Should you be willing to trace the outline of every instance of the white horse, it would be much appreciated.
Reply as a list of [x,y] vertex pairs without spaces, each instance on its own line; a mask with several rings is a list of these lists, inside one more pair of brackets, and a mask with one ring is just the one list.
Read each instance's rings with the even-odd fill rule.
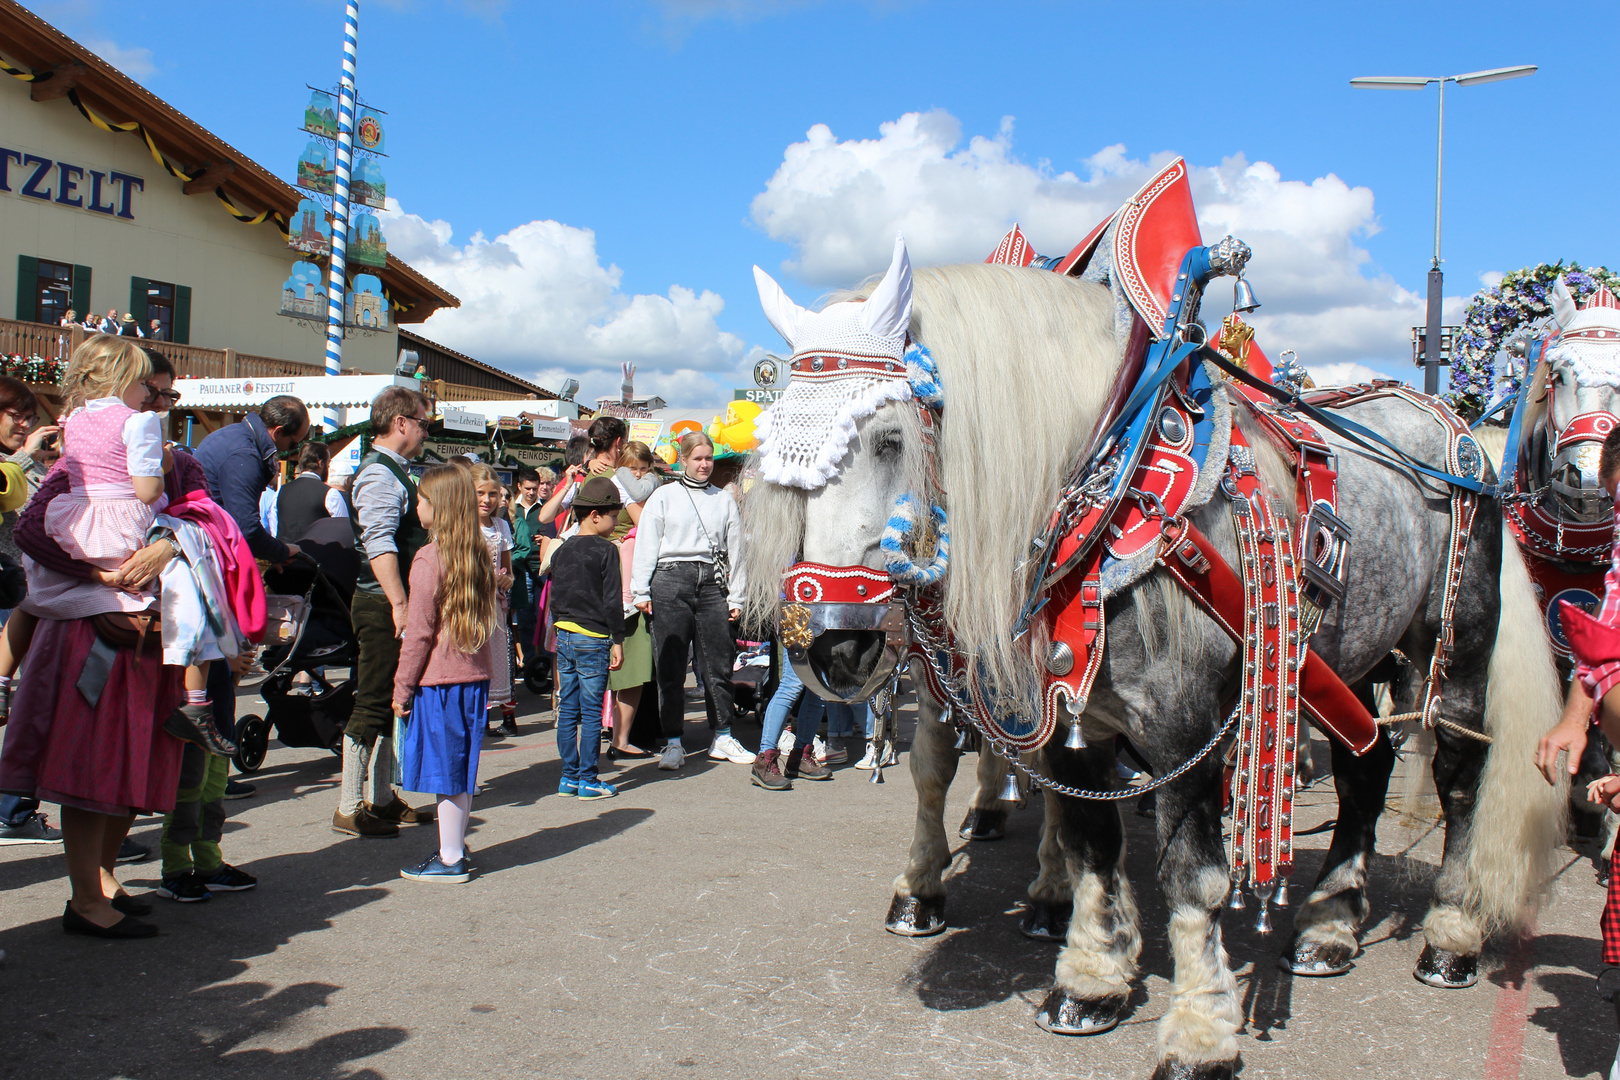
[[[885,569],[883,530],[902,495],[949,508],[949,570],[943,579],[942,621],[1003,701],[1037,708],[1045,643],[1039,629],[1018,641],[1012,632],[1029,588],[1031,542],[1046,529],[1061,488],[1101,416],[1124,351],[1107,288],[1042,271],[985,264],[911,271],[901,247],[883,280],[811,312],[796,306],[756,267],[765,312],[793,349],[793,380],[805,380],[762,418],[762,478],[748,498],[750,614],[773,619],[784,573],[811,565],[820,583]],[[1458,986],[1490,933],[1539,900],[1562,829],[1561,801],[1531,765],[1536,740],[1559,716],[1558,683],[1518,549],[1503,544],[1499,513],[1476,514],[1442,715],[1451,725],[1495,739],[1493,746],[1440,729],[1435,769],[1449,828],[1445,861],[1425,927],[1430,981]],[[1153,570],[1107,597],[1107,650],[1082,722],[1087,748],[1044,747],[1033,762],[1056,782],[1088,789],[1111,787],[1113,734],[1125,733],[1161,775],[1194,757],[1216,729],[1224,695],[1236,681],[1240,651],[1161,571]],[[1450,519],[1448,493],[1438,484],[1341,444],[1340,512],[1354,532],[1347,597],[1326,615],[1312,647],[1348,682],[1364,693],[1368,674],[1396,648],[1423,657],[1436,641]],[[1241,1010],[1218,924],[1229,893],[1218,757],[1206,757],[1158,793],[1159,878],[1168,902],[1174,976],[1156,1077],[1228,1078],[1236,1067]],[[1072,909],[1053,988],[1036,1019],[1061,1034],[1099,1033],[1119,1022],[1136,976],[1141,941],[1117,808],[1047,792],[1040,874],[1028,892],[1039,909]],[[1384,738],[1363,760],[1335,753],[1344,810],[1324,875],[1297,916],[1287,964],[1325,974],[1346,970],[1366,908],[1366,863],[1393,756]],[[891,927],[941,929],[949,848],[942,806],[959,757],[954,732],[914,662],[920,713],[910,761],[919,804],[909,862],[896,880]],[[829,695],[849,698],[880,682],[893,656],[877,623],[857,620],[818,628],[805,656]],[[1420,460],[1445,459],[1436,424],[1387,399],[1346,410]],[[906,386],[887,377],[907,340],[928,347],[945,399],[938,429],[930,433]],[[1230,503],[1216,496],[1191,520],[1236,562]],[[1268,486],[1291,508],[1293,476],[1255,431],[1250,439]],[[863,363],[870,379],[818,382],[826,372]],[[1223,391],[1214,401],[1222,418],[1232,413]]]

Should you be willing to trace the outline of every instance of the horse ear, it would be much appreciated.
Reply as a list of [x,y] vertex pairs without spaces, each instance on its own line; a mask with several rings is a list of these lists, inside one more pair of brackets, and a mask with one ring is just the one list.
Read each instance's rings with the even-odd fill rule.
[[885,339],[902,339],[909,329],[912,307],[912,272],[903,236],[897,234],[890,266],[884,277],[863,305],[862,315],[865,328],[874,336]]
[[792,350],[798,329],[804,310],[791,300],[769,274],[755,264],[753,271],[760,300],[765,316]]
[[1562,274],[1556,281],[1552,291],[1553,310],[1555,319],[1560,327],[1567,327],[1577,313],[1577,306]]

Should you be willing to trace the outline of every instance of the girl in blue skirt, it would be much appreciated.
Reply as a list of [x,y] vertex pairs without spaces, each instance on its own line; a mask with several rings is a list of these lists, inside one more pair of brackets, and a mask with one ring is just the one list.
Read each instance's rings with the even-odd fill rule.
[[428,470],[417,489],[418,517],[432,540],[416,554],[410,569],[408,615],[395,677],[394,697],[402,788],[438,794],[439,849],[426,859],[401,871],[403,878],[458,884],[471,877],[464,841],[477,774],[492,667],[491,643],[498,616],[496,584],[492,563],[480,529],[475,487],[469,472],[450,465]]

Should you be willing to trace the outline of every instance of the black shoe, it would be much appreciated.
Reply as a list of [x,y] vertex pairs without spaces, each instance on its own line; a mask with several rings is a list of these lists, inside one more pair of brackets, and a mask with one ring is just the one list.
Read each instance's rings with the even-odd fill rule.
[[158,927],[140,920],[132,916],[126,915],[110,927],[101,927],[75,912],[70,903],[65,907],[62,923],[65,932],[109,939],[135,939],[155,936],[160,932]]
[[151,914],[154,910],[153,905],[146,901],[137,899],[129,894],[120,894],[110,901],[112,907],[117,911],[128,916],[145,916]]
[[499,730],[502,735],[510,737],[514,737],[520,734],[519,728],[515,720],[509,718],[502,721]]
[[256,792],[256,785],[228,778],[223,797],[228,800],[242,799],[253,796]]
[[156,891],[158,896],[184,903],[192,903],[206,901],[211,898],[212,893],[205,883],[204,878],[193,870],[163,876],[159,887]]
[[233,742],[222,735],[215,722],[211,704],[184,704],[173,712],[164,723],[164,731],[182,741],[196,744],[216,755],[227,757],[234,756],[238,749]]
[[133,863],[143,861],[150,857],[150,848],[145,845],[126,839],[121,845],[115,860],[118,863]]

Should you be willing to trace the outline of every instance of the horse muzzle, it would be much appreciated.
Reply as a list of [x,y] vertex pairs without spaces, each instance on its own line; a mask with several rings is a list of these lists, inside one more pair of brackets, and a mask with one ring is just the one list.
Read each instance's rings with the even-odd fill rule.
[[905,656],[909,643],[904,605],[896,599],[896,586],[885,572],[862,566],[835,567],[812,563],[798,563],[788,571],[785,581],[785,598],[779,615],[779,637],[799,678],[822,699],[853,703],[867,700],[882,687]]
[[1602,486],[1600,468],[1602,441],[1614,427],[1615,418],[1609,413],[1586,413],[1575,417],[1558,435],[1548,474],[1550,480],[1549,505],[1557,519],[1578,524],[1598,524],[1611,520],[1614,512],[1612,500]]

